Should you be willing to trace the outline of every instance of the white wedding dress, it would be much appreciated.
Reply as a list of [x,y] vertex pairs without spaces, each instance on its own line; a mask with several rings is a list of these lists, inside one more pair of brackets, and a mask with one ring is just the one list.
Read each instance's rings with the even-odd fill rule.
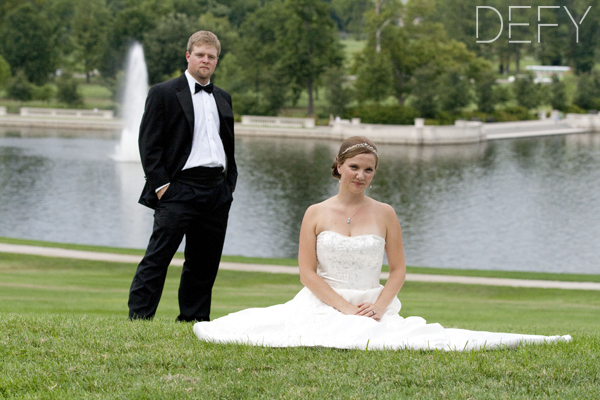
[[[363,316],[345,315],[321,301],[307,288],[303,288],[292,300],[287,303],[264,308],[252,308],[233,313],[210,322],[199,322],[194,325],[194,333],[202,340],[221,343],[232,342],[274,347],[315,346],[349,349],[426,349],[463,350],[514,347],[522,343],[571,340],[570,336],[545,336],[487,332],[445,328],[436,323],[429,324],[421,317],[402,317],[398,314],[402,305],[396,297],[385,311],[379,322]],[[377,235],[346,236],[330,231],[324,231],[317,236],[318,274],[338,293],[349,302],[356,305],[366,301],[374,303],[383,289],[379,279],[384,254],[385,240]]]

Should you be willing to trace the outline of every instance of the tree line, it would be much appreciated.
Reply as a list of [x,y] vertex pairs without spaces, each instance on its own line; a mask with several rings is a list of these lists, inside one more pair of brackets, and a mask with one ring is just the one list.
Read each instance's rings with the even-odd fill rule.
[[[129,47],[134,40],[143,43],[151,85],[179,75],[186,67],[184,52],[188,37],[196,30],[205,29],[215,32],[223,43],[220,64],[214,77],[216,83],[232,93],[238,114],[276,115],[284,106],[296,105],[303,94],[308,98],[307,115],[315,115],[315,97],[324,96],[327,106],[318,113],[361,117],[378,122],[409,123],[416,116],[441,120],[456,118],[469,107],[483,118],[507,119],[506,113],[523,114],[543,103],[564,110],[600,108],[600,74],[594,69],[598,55],[600,0],[556,0],[550,5],[539,0],[496,0],[484,8],[476,8],[487,4],[472,0],[107,0],[4,0],[0,5],[0,84],[12,97],[46,98],[52,95],[48,82],[55,82],[66,103],[79,101],[72,73],[84,73],[88,80],[97,73],[104,85],[115,89]],[[565,83],[556,78],[550,86],[536,83],[531,75],[523,74],[522,59],[532,57],[541,65],[570,65],[578,78],[579,89],[573,105],[565,103]],[[343,48],[343,37],[366,41],[362,50],[348,58]],[[497,85],[497,78],[516,74],[518,78],[513,85]]]

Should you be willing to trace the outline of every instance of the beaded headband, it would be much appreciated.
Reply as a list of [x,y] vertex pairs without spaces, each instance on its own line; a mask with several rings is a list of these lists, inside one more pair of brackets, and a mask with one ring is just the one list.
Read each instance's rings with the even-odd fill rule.
[[369,150],[370,151],[378,157],[378,155],[377,151],[373,147],[366,143],[359,143],[349,147],[342,152],[342,155],[356,148],[363,147]]

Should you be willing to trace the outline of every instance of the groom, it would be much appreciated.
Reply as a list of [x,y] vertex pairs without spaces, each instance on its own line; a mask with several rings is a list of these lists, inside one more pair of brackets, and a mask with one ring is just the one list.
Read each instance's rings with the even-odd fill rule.
[[184,74],[178,78],[155,85],[149,91],[140,128],[139,145],[142,164],[146,177],[146,183],[139,202],[155,210],[153,231],[145,254],[137,269],[131,286],[128,305],[130,319],[150,319],[155,315],[163,289],[168,267],[184,236],[186,237],[185,258],[178,295],[180,311],[177,321],[209,321],[212,287],[216,277],[225,238],[228,216],[237,177],[237,171],[234,154],[234,128],[231,95],[209,82],[216,68],[220,51],[220,42],[212,32],[198,31],[189,38],[186,55],[188,66]]

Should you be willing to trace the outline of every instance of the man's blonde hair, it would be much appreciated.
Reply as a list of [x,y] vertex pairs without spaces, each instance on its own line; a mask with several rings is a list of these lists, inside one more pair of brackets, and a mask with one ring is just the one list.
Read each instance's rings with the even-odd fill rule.
[[216,35],[213,32],[201,30],[192,34],[188,41],[187,48],[187,52],[190,53],[192,52],[194,46],[199,46],[205,44],[209,44],[214,46],[217,50],[217,55],[219,56],[221,51],[221,47],[220,42]]

